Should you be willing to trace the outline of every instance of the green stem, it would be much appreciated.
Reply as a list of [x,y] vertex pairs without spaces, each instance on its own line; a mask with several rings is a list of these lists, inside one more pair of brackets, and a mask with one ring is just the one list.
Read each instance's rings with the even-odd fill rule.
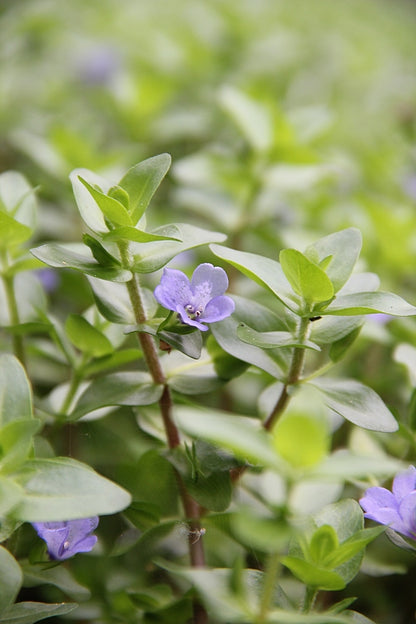
[[280,558],[278,553],[274,553],[269,555],[269,556],[264,574],[263,591],[261,596],[260,609],[259,615],[257,621],[260,624],[266,620],[269,611],[272,604],[276,581],[279,572],[280,564]]
[[[298,382],[302,373],[304,364],[306,349],[303,347],[294,347],[292,358],[286,381],[283,386],[281,393],[277,402],[271,413],[264,423],[264,428],[269,431],[273,428],[274,424],[285,409],[290,400],[289,388]],[[310,325],[310,320],[307,316],[300,319],[297,335],[298,343],[304,343],[308,336]]]
[[[6,274],[2,276],[5,290],[10,320],[10,324],[14,326],[19,324],[20,321],[17,302],[15,294],[14,283],[14,277]],[[25,355],[22,336],[14,334],[12,338],[13,350],[14,354],[20,361],[23,366],[25,366]]]
[[318,590],[317,589],[313,587],[307,586],[305,591],[305,595],[302,610],[304,613],[308,613],[312,610],[315,603],[318,592]]

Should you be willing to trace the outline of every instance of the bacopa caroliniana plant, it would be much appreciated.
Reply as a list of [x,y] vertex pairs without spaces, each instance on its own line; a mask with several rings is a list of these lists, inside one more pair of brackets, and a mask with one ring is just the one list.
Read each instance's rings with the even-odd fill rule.
[[[381,398],[365,383],[329,373],[351,348],[368,314],[415,316],[416,308],[393,293],[379,291],[379,280],[374,274],[354,272],[362,244],[360,230],[350,227],[313,242],[305,250],[283,249],[278,260],[224,246],[225,235],[181,222],[148,229],[145,211],[170,166],[170,158],[166,153],[136,164],[115,185],[86,170],[75,170],[71,176],[75,198],[86,228],[82,243],[46,243],[27,252],[27,243],[35,230],[35,198],[26,181],[14,171],[0,175],[1,272],[5,327],[13,354],[5,353],[0,358],[1,421],[0,500],[2,546],[0,550],[0,622],[35,622],[51,615],[65,617],[75,604],[16,600],[22,585],[53,583],[66,595],[89,598],[70,575],[72,556],[78,560],[74,572],[86,582],[92,574],[91,610],[80,608],[83,621],[261,624],[265,623],[336,624],[371,621],[350,608],[352,599],[332,600],[329,592],[343,590],[359,573],[365,549],[386,527],[364,528],[363,512],[356,499],[344,496],[343,484],[392,477],[404,467],[394,456],[360,455],[347,449],[331,451],[331,434],[343,418],[360,428],[391,434],[399,425]],[[95,306],[61,319],[49,313],[41,286],[30,271],[46,266],[84,273],[92,289]],[[360,499],[368,517],[412,537],[415,506],[414,470],[394,479],[393,494],[376,486]],[[80,459],[55,456],[46,440],[89,425],[88,453],[79,448]],[[245,416],[230,406],[226,390],[228,382],[255,383],[259,396],[257,414]],[[68,376],[41,396],[34,395],[28,378],[39,361],[63,369]],[[180,253],[201,247],[223,267],[204,261],[188,268],[191,277],[170,265]],[[94,455],[105,442],[99,423],[110,425],[111,462]],[[120,514],[99,539],[98,516]],[[226,267],[239,271],[243,280],[229,287]],[[100,475],[101,463],[114,480]],[[56,563],[66,559],[65,575]],[[90,566],[95,557],[106,564]]]

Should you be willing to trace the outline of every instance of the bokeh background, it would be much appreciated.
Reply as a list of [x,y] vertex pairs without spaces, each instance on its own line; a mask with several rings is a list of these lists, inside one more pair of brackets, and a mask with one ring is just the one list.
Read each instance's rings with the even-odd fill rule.
[[[0,172],[16,168],[37,188],[40,207],[36,244],[49,240],[78,241],[82,230],[67,176],[75,167],[84,167],[116,180],[128,168],[143,159],[165,151],[172,155],[173,167],[154,200],[150,218],[156,224],[185,220],[227,233],[230,246],[276,258],[282,246],[302,246],[336,230],[353,225],[361,228],[364,244],[359,268],[380,274],[383,289],[391,290],[416,303],[416,3],[411,0],[231,0],[70,0],[3,0],[0,4]],[[400,420],[406,419],[410,388],[404,369],[391,358],[399,341],[416,342],[416,322],[412,320],[380,324],[371,321],[343,366],[349,374],[378,390]],[[415,559],[382,542],[383,556],[396,565],[396,574],[380,578],[359,576],[353,589],[361,597],[356,606],[382,624],[408,624],[414,617]],[[61,315],[85,309],[93,300],[84,279],[68,272],[59,275],[51,286],[52,303]],[[243,387],[236,382],[230,390],[239,411],[255,412],[255,384]],[[115,422],[94,425],[103,445],[100,451],[124,452],[121,437],[115,441]],[[389,443],[394,454],[414,461],[414,442],[394,439]],[[232,275],[234,291],[249,294],[247,281]],[[62,370],[47,369],[51,385],[59,380]],[[46,393],[44,368],[37,372],[40,392]],[[88,454],[97,453],[96,465],[100,466],[100,453],[89,445]],[[403,560],[409,568],[408,576],[401,575]],[[205,251],[196,251],[197,258],[207,258]]]

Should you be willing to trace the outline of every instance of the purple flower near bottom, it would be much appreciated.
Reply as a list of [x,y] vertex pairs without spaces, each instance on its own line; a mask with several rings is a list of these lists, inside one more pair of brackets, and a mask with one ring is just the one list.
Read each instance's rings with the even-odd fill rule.
[[203,263],[196,268],[190,281],[181,270],[165,268],[160,283],[154,291],[155,299],[164,307],[178,313],[183,323],[196,327],[203,331],[209,330],[203,323],[210,323],[222,320],[231,315],[235,308],[233,300],[224,294],[228,286],[228,278],[226,272],[221,267],[215,267],[209,263]]
[[369,488],[359,502],[365,513],[365,517],[376,521],[381,524],[387,525],[394,530],[409,538],[416,539],[416,468],[411,466],[404,472],[399,474],[393,479],[392,492],[383,487],[373,487]]
[[97,541],[97,537],[92,533],[98,525],[99,520],[98,516],[93,516],[95,517],[57,522],[42,522],[32,523],[39,536],[46,542],[49,555],[53,560],[63,560],[69,558],[78,553],[91,551]]

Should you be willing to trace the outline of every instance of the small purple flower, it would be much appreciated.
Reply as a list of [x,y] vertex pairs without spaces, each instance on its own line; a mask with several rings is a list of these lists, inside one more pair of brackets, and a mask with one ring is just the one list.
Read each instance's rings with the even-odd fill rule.
[[221,267],[215,267],[209,263],[203,263],[196,268],[190,281],[182,271],[175,269],[164,269],[160,284],[156,287],[154,294],[157,301],[164,307],[178,313],[183,323],[196,327],[203,331],[209,329],[202,323],[210,323],[222,320],[233,313],[235,306],[233,300],[224,294],[228,286],[228,278],[226,272]]
[[407,537],[416,539],[416,468],[412,465],[404,472],[400,473],[393,479],[392,492],[382,487],[372,487],[367,490],[363,498],[359,501],[361,506],[365,512],[365,517],[385,525]]
[[97,537],[92,534],[98,525],[99,520],[98,516],[93,516],[95,517],[57,522],[42,522],[32,523],[39,536],[46,542],[49,555],[53,560],[63,560],[71,557],[80,552],[87,552],[91,551],[97,541]]

